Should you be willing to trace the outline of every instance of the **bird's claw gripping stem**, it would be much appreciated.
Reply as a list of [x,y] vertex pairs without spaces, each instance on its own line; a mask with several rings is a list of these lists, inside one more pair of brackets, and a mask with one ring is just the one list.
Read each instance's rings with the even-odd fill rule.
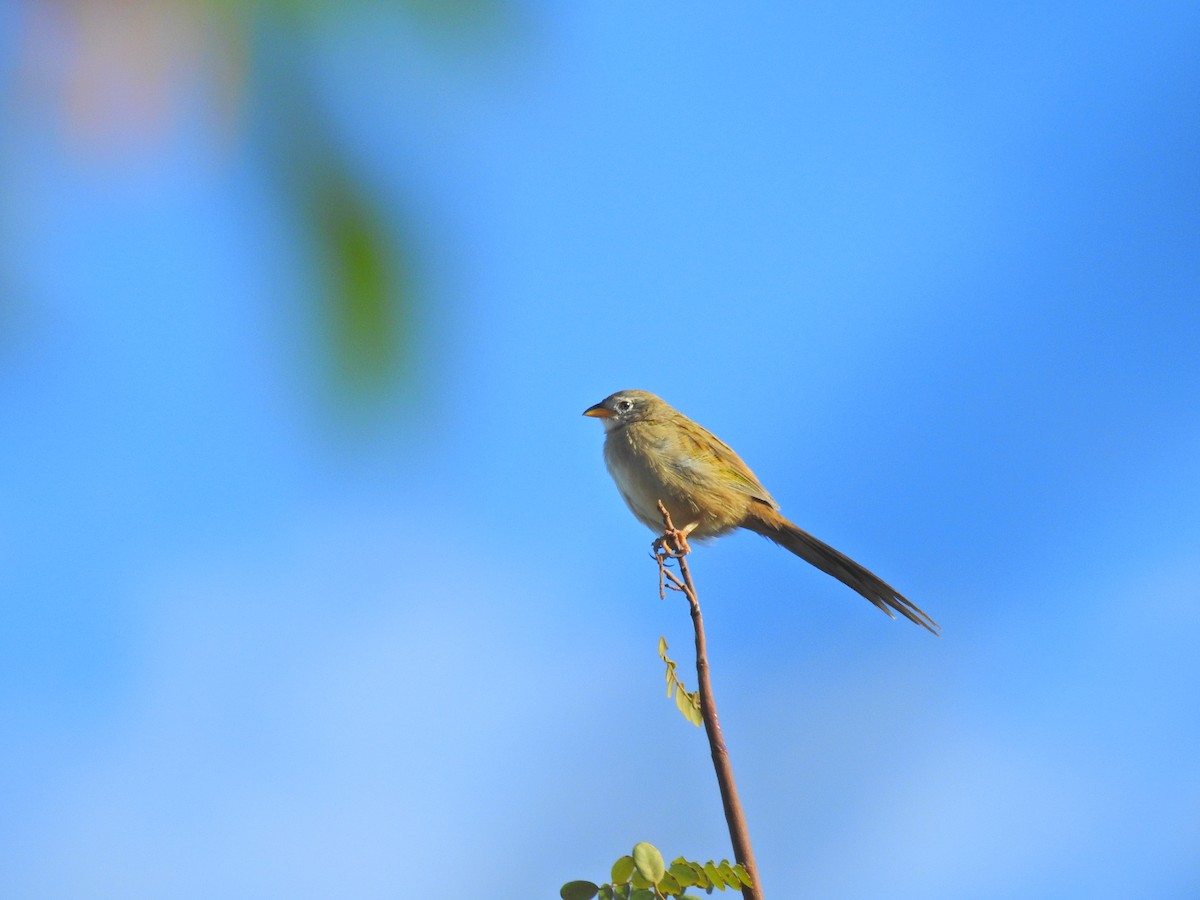
[[676,559],[682,558],[690,553],[690,547],[687,541],[685,533],[676,529],[672,530],[656,539],[653,544],[653,550],[656,557],[660,555],[665,558]]

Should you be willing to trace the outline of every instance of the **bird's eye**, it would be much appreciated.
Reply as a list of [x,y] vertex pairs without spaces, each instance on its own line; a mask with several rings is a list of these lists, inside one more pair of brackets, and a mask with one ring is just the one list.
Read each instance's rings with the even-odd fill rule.
[[616,405],[619,412],[627,412],[632,409],[633,403],[628,399],[621,399]]

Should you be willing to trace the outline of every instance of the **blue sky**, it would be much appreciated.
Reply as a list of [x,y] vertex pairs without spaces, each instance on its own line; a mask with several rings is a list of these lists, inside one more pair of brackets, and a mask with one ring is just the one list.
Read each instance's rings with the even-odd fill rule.
[[[772,897],[1179,898],[1200,889],[1200,711],[1195,646],[1200,556],[1200,13],[1194,5],[765,4],[749,10],[582,3],[523,5],[472,47],[430,38],[399,13],[356,8],[309,39],[311,70],[340,148],[392,222],[406,224],[421,252],[412,381],[367,424],[341,414],[331,399],[312,302],[315,265],[289,217],[255,121],[271,99],[251,82],[241,127],[224,131],[202,73],[161,140],[123,156],[81,150],[54,111],[25,101],[17,39],[0,45],[8,91],[0,163],[4,303],[0,360],[0,895],[16,897],[406,897],[424,865],[459,872],[440,895],[551,896],[571,877],[599,878],[636,840],[704,859],[730,852],[703,740],[662,695],[659,634],[689,671],[687,609],[657,599],[648,541],[602,470],[600,428],[579,413],[618,387],[653,390],[734,445],[794,520],[894,582],[945,627],[941,640],[883,616],[847,589],[752,535],[730,536],[695,553],[718,697],[766,888]],[[3,16],[29,28],[31,3]]]

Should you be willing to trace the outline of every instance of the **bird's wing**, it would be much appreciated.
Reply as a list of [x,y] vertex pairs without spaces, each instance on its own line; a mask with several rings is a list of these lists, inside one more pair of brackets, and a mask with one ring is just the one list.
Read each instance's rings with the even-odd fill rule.
[[715,469],[721,473],[723,484],[778,510],[778,505],[749,468],[729,446],[701,426],[692,423],[695,429],[679,429],[679,436],[684,446],[683,458],[694,458],[700,465],[699,470],[709,472]]

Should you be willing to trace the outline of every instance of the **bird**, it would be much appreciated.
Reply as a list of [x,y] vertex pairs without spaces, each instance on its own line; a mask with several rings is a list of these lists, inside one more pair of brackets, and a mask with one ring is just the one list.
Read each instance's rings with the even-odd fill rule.
[[894,620],[896,612],[937,635],[941,626],[906,597],[859,563],[792,523],[780,513],[778,504],[740,457],[723,441],[652,393],[640,390],[620,390],[588,408],[583,415],[600,419],[605,429],[604,456],[608,470],[625,502],[636,518],[658,535],[665,529],[658,504],[661,500],[682,537],[715,538],[741,528],[762,535],[856,591]]

